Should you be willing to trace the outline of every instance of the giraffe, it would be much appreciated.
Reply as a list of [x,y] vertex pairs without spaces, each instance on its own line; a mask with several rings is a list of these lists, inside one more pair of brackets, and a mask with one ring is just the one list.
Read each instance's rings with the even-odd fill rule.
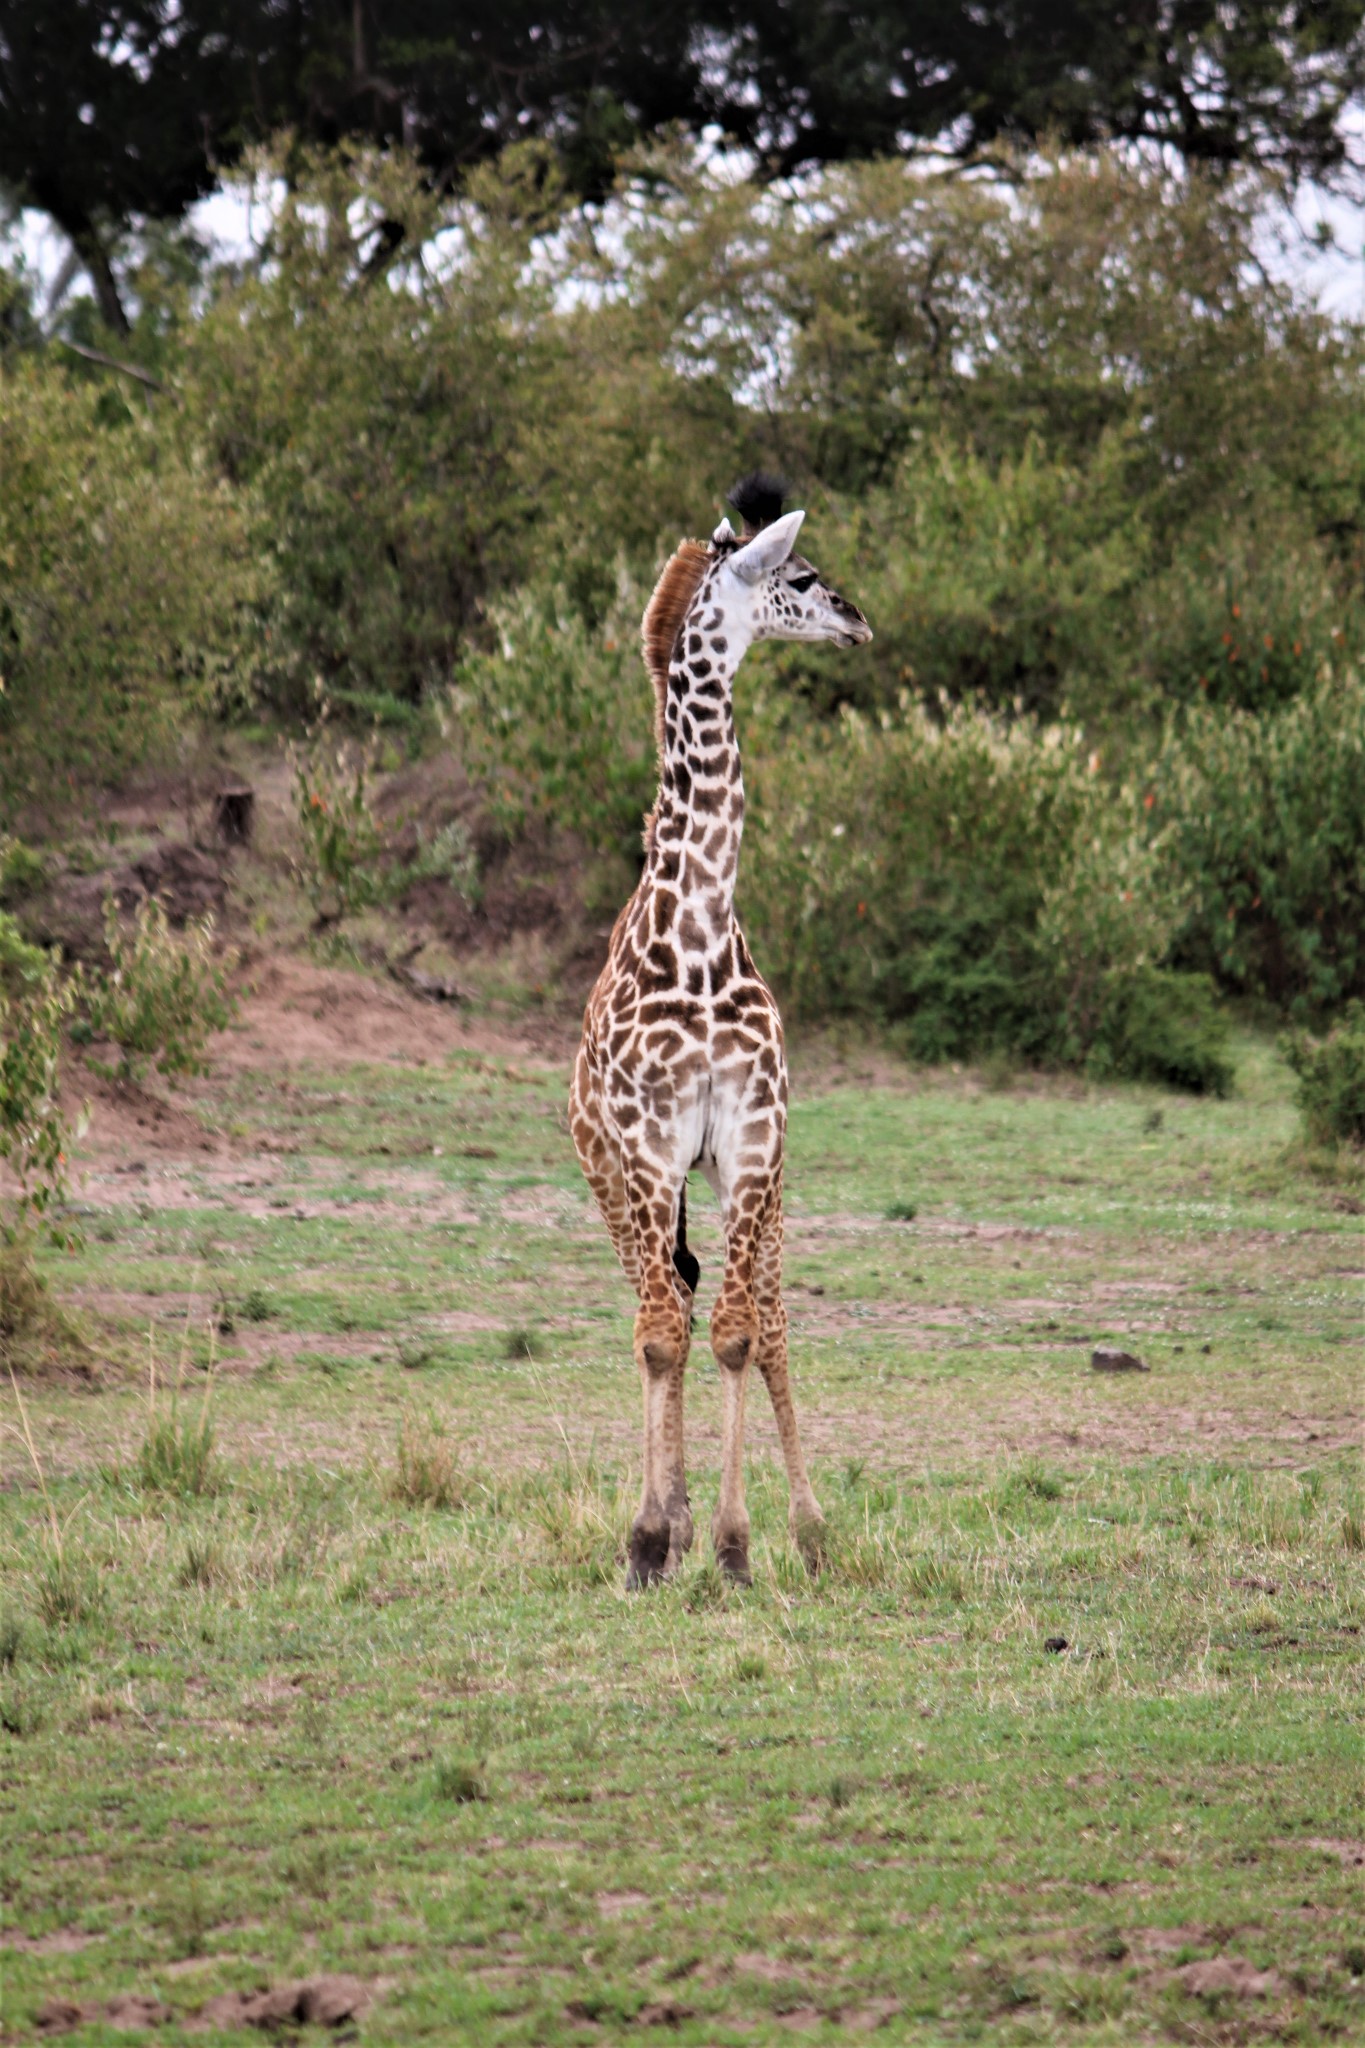
[[740,537],[723,517],[709,544],[684,539],[662,572],[644,615],[641,647],[655,691],[660,780],[656,805],[646,820],[643,876],[612,930],[607,962],[588,1000],[571,1089],[570,1122],[575,1148],[623,1267],[639,1298],[633,1346],[644,1395],[643,1487],[631,1534],[627,1586],[640,1588],[675,1572],[694,1535],[684,1466],[683,1391],[699,1266],[686,1241],[686,1181],[698,1167],[720,1200],[725,1247],[724,1271],[708,1331],[722,1387],[722,1475],[711,1533],[720,1568],[733,1580],[749,1583],[749,1523],[744,1494],[743,1429],[749,1368],[756,1362],[772,1402],[789,1481],[791,1530],[809,1567],[818,1562],[823,1516],[807,1475],[788,1373],[786,1316],[781,1294],[782,1190],[788,1084],[778,1005],[754,964],[732,908],[744,816],[744,790],[732,712],[732,682],[746,649],[760,639],[828,641],[851,648],[872,638],[866,619],[793,550],[804,512],[781,513],[784,486],[760,473],[737,484],[728,501],[745,523]]

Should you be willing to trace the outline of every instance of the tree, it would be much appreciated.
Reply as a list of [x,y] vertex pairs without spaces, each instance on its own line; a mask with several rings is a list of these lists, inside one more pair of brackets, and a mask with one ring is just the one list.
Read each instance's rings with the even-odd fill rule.
[[1051,133],[1072,144],[1116,137],[1168,145],[1193,162],[1273,165],[1293,177],[1330,174],[1344,163],[1341,110],[1365,81],[1365,0],[916,0],[718,0],[501,0],[453,7],[445,0],[7,0],[0,0],[0,181],[63,227],[92,277],[106,324],[126,329],[112,254],[118,231],[137,216],[176,220],[248,143],[287,128],[304,144],[355,137],[413,148],[440,190],[515,140],[550,139],[574,191],[600,198],[624,146],[673,123],[695,133],[712,123],[755,151],[767,175],[834,161],[900,152],[929,139],[966,158],[1001,139],[1016,142]]

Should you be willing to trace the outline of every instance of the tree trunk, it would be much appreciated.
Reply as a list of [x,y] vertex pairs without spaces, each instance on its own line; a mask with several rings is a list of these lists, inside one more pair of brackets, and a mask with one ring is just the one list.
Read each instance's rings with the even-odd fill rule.
[[102,318],[109,329],[124,338],[131,333],[129,321],[122,305],[117,283],[107,251],[94,225],[87,218],[73,231],[68,228],[73,244],[94,286]]

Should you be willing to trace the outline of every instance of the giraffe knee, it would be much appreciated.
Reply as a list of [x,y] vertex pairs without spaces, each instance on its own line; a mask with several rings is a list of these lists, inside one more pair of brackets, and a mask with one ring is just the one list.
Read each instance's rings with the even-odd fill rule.
[[648,1313],[643,1310],[636,1317],[634,1336],[634,1352],[637,1365],[653,1377],[668,1375],[687,1359],[688,1333],[681,1319],[665,1319],[656,1312]]
[[711,1348],[719,1366],[728,1371],[743,1371],[759,1355],[761,1335],[758,1317],[751,1302],[726,1303],[722,1298],[713,1311],[710,1324]]

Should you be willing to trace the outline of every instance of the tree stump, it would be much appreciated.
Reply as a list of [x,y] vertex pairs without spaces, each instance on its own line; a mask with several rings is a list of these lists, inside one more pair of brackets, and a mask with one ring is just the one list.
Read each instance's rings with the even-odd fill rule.
[[245,845],[251,840],[254,824],[255,791],[248,786],[236,785],[222,788],[214,799],[214,817],[217,832],[226,845]]

